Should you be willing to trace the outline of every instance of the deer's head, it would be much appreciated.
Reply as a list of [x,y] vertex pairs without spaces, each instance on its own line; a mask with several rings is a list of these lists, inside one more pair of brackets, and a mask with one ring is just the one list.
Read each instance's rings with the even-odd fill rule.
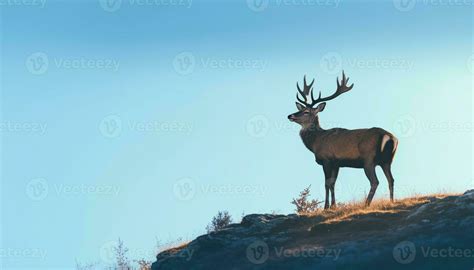
[[[316,121],[318,117],[318,113],[323,111],[326,105],[326,101],[331,100],[344,93],[352,89],[354,85],[348,86],[347,85],[349,78],[346,77],[343,71],[342,74],[342,79],[339,83],[339,79],[337,77],[337,88],[334,94],[330,96],[322,98],[320,91],[318,98],[314,100],[313,92],[313,88],[314,80],[308,85],[306,81],[306,75],[304,78],[304,87],[302,91],[297,82],[297,91],[298,89],[296,107],[297,105],[298,112],[289,115],[288,118],[290,121],[295,122],[299,124],[304,127],[309,126]],[[308,101],[308,98],[311,98],[311,102]],[[302,99],[298,96],[301,95]]]

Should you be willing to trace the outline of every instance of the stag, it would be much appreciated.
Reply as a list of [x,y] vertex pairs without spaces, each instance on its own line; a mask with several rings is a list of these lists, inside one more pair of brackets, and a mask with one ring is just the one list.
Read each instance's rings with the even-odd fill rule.
[[[377,165],[381,167],[387,179],[390,193],[390,199],[393,203],[394,179],[391,172],[391,165],[397,148],[398,142],[397,138],[390,133],[380,128],[359,129],[351,130],[340,128],[324,129],[320,126],[318,114],[324,110],[327,101],[334,99],[340,95],[351,90],[355,84],[347,85],[349,78],[345,76],[343,70],[341,82],[337,77],[337,86],[336,90],[332,95],[322,98],[320,91],[318,98],[314,100],[313,90],[314,78],[310,84],[307,84],[305,75],[303,91],[297,82],[297,100],[296,104],[298,111],[288,116],[288,119],[301,125],[300,136],[304,144],[315,156],[316,162],[323,167],[325,178],[325,209],[329,208],[329,193],[331,193],[331,208],[335,207],[336,203],[335,198],[335,185],[340,167],[363,168],[366,175],[370,183],[370,190],[366,200],[366,206],[369,206],[373,198],[379,183],[377,178],[375,169]],[[307,100],[311,97],[311,101]]]

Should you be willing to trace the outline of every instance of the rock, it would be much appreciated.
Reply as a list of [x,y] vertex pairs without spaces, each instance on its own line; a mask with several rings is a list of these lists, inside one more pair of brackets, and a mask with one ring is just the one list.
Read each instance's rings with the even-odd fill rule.
[[408,214],[407,219],[411,219],[420,215],[425,211],[431,206],[430,204],[426,204],[419,207],[419,208],[414,211],[409,215]]
[[285,217],[284,215],[280,215],[264,214],[263,215],[257,214],[252,214],[244,217],[241,222],[241,225],[246,226],[250,226],[256,224],[261,224],[270,222],[272,220],[280,218]]
[[[255,214],[245,216],[240,224],[233,224],[220,231],[199,237],[185,246],[161,252],[152,266],[152,270],[185,269],[277,269],[296,269],[300,270],[313,269],[410,269],[473,269],[474,219],[474,190],[470,190],[459,196],[450,196],[443,198],[428,197],[417,205],[408,207],[398,203],[389,211],[380,211],[376,212],[364,211],[360,214],[335,218],[332,214],[311,216]],[[450,249],[457,255],[469,249],[473,256],[438,256],[444,252],[449,255]]]
[[474,189],[472,189],[467,191],[462,195],[466,196],[464,195],[470,195],[470,196],[474,195]]

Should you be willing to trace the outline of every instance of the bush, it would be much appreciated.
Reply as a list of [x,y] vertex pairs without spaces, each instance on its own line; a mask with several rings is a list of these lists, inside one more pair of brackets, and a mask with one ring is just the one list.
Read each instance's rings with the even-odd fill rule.
[[143,259],[139,260],[136,261],[136,262],[139,266],[138,270],[150,270],[151,268],[151,262],[149,261],[147,261]]
[[127,256],[129,249],[125,245],[123,241],[119,238],[116,246],[113,247],[113,251],[115,256],[115,262],[111,265],[104,265],[99,262],[95,263],[82,264],[76,260],[76,265],[75,270],[94,270],[99,269],[114,270],[150,270],[152,262],[144,259],[137,260],[133,260],[132,264]]
[[91,263],[83,264],[79,262],[76,259],[76,265],[75,269],[78,270],[93,270],[98,268],[99,263]]
[[114,249],[116,259],[116,263],[117,269],[124,270],[128,270],[130,267],[128,257],[127,259],[128,248],[126,248],[122,240],[119,237],[118,242],[118,244]]
[[210,224],[206,226],[207,233],[216,232],[224,228],[229,225],[232,221],[232,219],[230,215],[227,211],[219,211],[217,215],[213,217],[213,218]]
[[296,207],[295,211],[299,214],[307,214],[313,212],[317,210],[319,206],[317,206],[323,202],[317,200],[313,200],[309,201],[308,198],[310,194],[310,189],[311,185],[301,191],[298,197],[291,202],[291,203],[295,205]]

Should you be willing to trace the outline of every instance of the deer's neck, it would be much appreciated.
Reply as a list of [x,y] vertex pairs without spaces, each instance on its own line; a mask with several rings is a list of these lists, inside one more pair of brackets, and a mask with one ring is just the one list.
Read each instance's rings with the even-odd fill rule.
[[303,126],[301,130],[300,131],[300,136],[305,146],[311,151],[313,151],[313,146],[318,137],[322,135],[325,131],[320,125],[319,123],[319,119],[317,116],[314,122],[306,126]]

